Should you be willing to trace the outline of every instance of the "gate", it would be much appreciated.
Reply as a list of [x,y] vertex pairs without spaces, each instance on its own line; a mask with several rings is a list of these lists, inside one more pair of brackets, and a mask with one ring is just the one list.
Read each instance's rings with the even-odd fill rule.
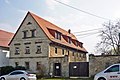
[[69,65],[69,76],[72,77],[89,77],[89,63],[87,62],[70,62]]

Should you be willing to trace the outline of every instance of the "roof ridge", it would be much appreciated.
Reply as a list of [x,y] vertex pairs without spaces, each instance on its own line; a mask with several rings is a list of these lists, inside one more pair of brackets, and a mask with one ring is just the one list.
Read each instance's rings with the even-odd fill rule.
[[[47,20],[41,17],[36,14],[33,13],[29,11],[27,12],[33,15],[31,16],[35,16],[47,22],[48,23],[49,23],[58,28],[61,30],[62,30],[69,34],[67,30],[61,28]],[[73,33],[69,33],[73,36],[77,39],[75,35]],[[65,33],[64,35],[66,35]],[[67,36],[69,36],[68,34]]]

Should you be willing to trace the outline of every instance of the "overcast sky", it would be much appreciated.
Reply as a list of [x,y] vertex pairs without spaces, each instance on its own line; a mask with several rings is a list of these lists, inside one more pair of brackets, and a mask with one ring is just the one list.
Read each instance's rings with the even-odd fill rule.
[[[66,30],[71,29],[71,32],[75,34],[78,40],[84,43],[84,47],[88,50],[89,53],[94,53],[95,49],[94,46],[95,48],[96,43],[100,41],[100,38],[98,37],[98,33],[95,32],[97,31],[90,32],[89,35],[85,33],[75,33],[94,29],[103,28],[102,25],[104,22],[108,22],[108,20],[103,19],[92,16],[79,11],[66,6],[54,1],[55,0],[0,0],[0,29],[15,33],[20,24],[28,11],[30,11],[51,22]],[[120,18],[120,0],[58,0],[66,4],[68,4],[75,7],[79,9],[102,17],[107,18],[111,20],[116,20]],[[92,34],[90,33],[94,33],[95,34]],[[87,35],[82,35],[85,34]]]

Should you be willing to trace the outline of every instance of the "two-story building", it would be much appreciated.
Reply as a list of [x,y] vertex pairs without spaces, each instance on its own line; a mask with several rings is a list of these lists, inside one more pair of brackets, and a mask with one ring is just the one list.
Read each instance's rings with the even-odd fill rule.
[[25,66],[28,70],[36,72],[37,71],[42,68],[42,70],[45,74],[46,75],[62,76],[68,77],[69,75],[69,62],[85,62],[86,60],[86,55],[87,51],[86,50],[83,46],[83,43],[77,40],[77,38],[71,32],[71,30],[65,31],[67,30],[61,29],[61,28],[46,20],[30,12],[28,12],[18,29],[14,36],[9,44],[10,46],[10,65],[15,66]]

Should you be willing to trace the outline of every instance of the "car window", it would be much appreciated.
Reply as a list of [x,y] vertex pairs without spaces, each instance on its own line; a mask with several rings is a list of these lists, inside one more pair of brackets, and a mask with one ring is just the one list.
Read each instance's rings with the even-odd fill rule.
[[118,72],[119,70],[119,65],[115,65],[111,67],[105,71],[105,73],[110,72]]
[[9,75],[13,75],[24,74],[23,72],[14,72]]

